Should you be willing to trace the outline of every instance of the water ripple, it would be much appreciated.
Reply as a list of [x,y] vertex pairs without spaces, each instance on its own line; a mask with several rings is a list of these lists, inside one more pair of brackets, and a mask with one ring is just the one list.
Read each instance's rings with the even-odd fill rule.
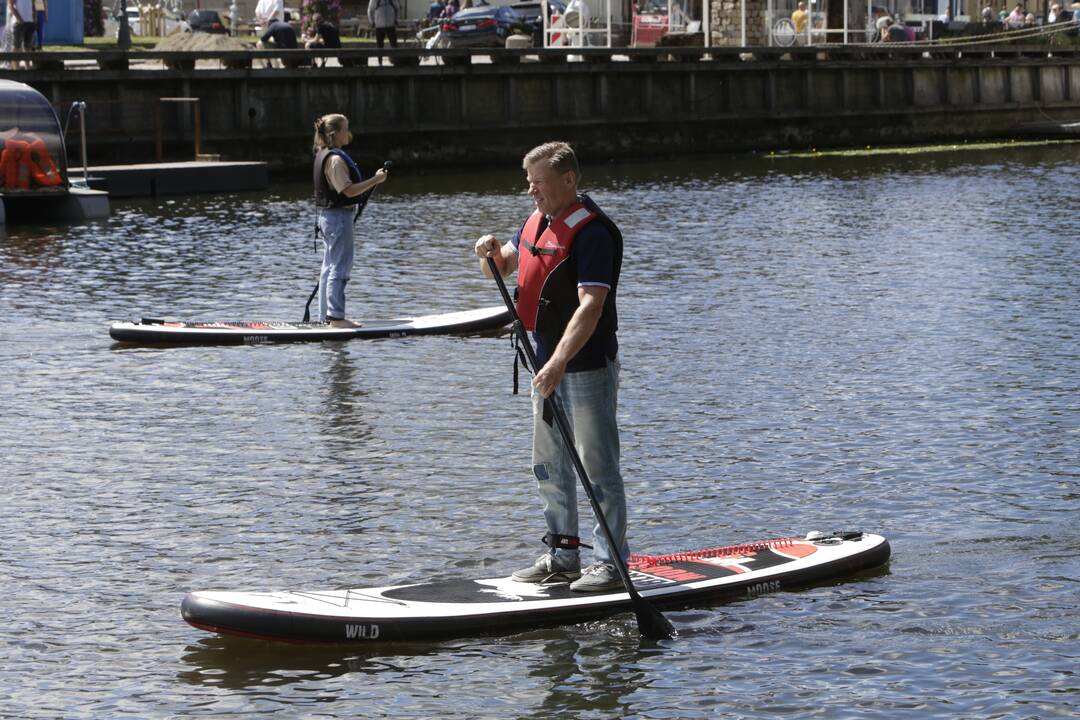
[[[725,157],[587,168],[588,189],[626,231],[626,262],[620,293],[623,461],[631,499],[631,540],[639,551],[659,552],[824,529],[861,528],[886,534],[895,552],[889,567],[857,578],[724,606],[671,611],[680,639],[642,644],[630,613],[592,623],[426,645],[303,648],[206,636],[181,623],[177,603],[193,588],[355,586],[505,572],[536,553],[542,529],[528,463],[528,399],[510,394],[512,357],[507,337],[431,338],[285,347],[114,349],[105,334],[109,321],[156,314],[208,319],[297,319],[318,270],[307,189],[297,184],[261,194],[119,202],[107,221],[60,227],[11,227],[0,239],[0,345],[4,484],[0,514],[9,543],[0,570],[8,629],[0,678],[2,712],[21,717],[493,717],[658,718],[1065,717],[1077,714],[1078,448],[1080,444],[1080,212],[1076,147],[949,156],[812,160]],[[370,317],[496,304],[497,292],[477,272],[470,245],[484,231],[508,238],[528,209],[519,172],[397,174],[365,213],[349,312]]]

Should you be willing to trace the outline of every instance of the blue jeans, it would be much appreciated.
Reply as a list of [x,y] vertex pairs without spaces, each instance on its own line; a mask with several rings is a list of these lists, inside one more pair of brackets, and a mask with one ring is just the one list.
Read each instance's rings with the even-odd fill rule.
[[320,208],[318,212],[318,226],[324,240],[325,247],[319,285],[319,321],[345,318],[345,287],[350,278],[354,254],[353,219],[355,212],[354,208]]
[[[569,421],[573,439],[608,525],[624,559],[628,559],[630,554],[626,538],[627,515],[624,486],[619,467],[620,444],[616,418],[619,360],[610,360],[606,368],[565,374],[555,394]],[[549,534],[578,536],[577,491],[579,480],[554,419],[550,427],[543,419],[543,397],[533,389],[532,394],[534,420],[533,465]],[[593,533],[594,561],[613,561],[612,551],[598,522]],[[577,558],[578,550],[554,549],[563,567]]]

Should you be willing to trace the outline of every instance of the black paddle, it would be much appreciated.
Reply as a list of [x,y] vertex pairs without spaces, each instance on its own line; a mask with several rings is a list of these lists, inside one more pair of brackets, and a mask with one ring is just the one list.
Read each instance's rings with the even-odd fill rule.
[[[678,634],[669,621],[637,592],[632,583],[627,566],[619,551],[620,546],[615,540],[600,506],[570,433],[568,420],[553,393],[545,402],[554,419],[596,517],[612,552],[613,560],[634,608],[640,632],[644,637],[654,640],[672,638]],[[525,354],[530,371],[535,375],[539,370],[537,358],[527,333],[518,315],[514,304],[493,258],[488,255],[487,262],[513,320],[513,326]]]
[[[357,222],[366,206],[367,201],[377,186],[375,186],[361,195],[361,200],[357,203],[358,207],[353,220],[353,225]],[[310,306],[312,302],[317,295],[321,282],[321,278],[316,283],[305,305],[305,309],[302,322],[307,323],[310,319]],[[392,161],[384,161],[383,170],[388,174],[392,165]],[[316,223],[315,237],[316,244],[319,231],[318,225]]]

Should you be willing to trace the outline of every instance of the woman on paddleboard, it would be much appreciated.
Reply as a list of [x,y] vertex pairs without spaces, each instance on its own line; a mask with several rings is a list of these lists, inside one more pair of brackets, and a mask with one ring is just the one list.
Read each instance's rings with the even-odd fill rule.
[[355,328],[361,325],[345,318],[345,287],[350,277],[354,253],[354,222],[372,190],[388,178],[385,169],[378,170],[372,178],[365,181],[357,165],[342,148],[350,144],[353,138],[347,117],[340,114],[327,114],[315,121],[313,178],[318,230],[324,240],[325,247],[319,285],[319,320],[340,328]]

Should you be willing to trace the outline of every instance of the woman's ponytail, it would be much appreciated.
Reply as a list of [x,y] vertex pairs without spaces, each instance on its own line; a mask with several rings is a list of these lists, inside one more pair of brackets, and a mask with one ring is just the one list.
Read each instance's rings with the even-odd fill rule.
[[331,137],[334,133],[343,128],[348,119],[342,114],[328,114],[318,118],[314,124],[313,153],[317,154],[321,150],[332,146]]

